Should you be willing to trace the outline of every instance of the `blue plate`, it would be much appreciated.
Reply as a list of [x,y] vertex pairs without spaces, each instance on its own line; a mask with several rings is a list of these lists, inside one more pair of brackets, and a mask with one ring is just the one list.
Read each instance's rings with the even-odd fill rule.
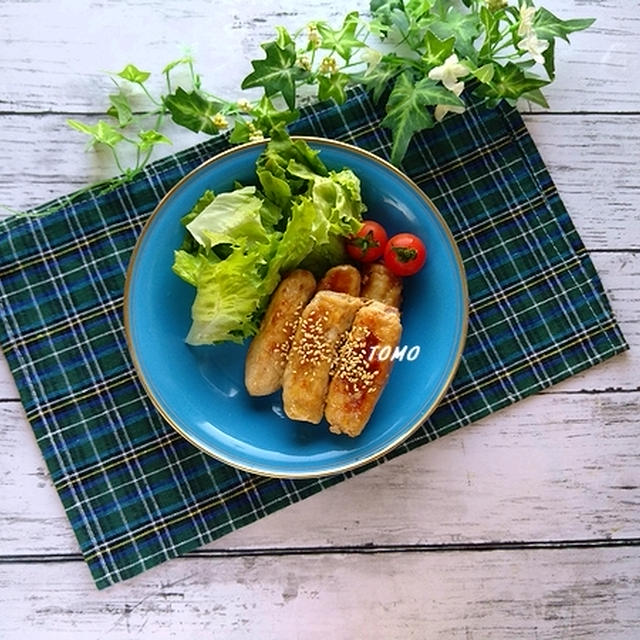
[[329,433],[326,423],[316,425],[288,420],[283,411],[280,392],[261,398],[251,398],[244,389],[244,363],[247,345],[226,344],[193,348],[183,342],[190,325],[190,308],[196,291],[172,273],[173,253],[184,238],[180,221],[207,188],[219,192],[232,189],[235,180],[245,183],[255,182],[255,162],[265,143],[252,143],[237,147],[207,161],[182,179],[161,201],[140,235],[129,266],[125,291],[125,325],[129,348],[142,383],[161,414],[178,432],[203,451],[231,465],[263,475],[286,477],[310,477],[337,473],[365,464],[397,446],[432,413],[455,375],[466,335],[468,307],[467,286],[461,259],[451,233],[435,207],[415,184],[391,165],[363,150],[330,140],[305,138],[330,169],[350,168],[361,178],[363,198],[369,209],[365,215],[381,222],[391,235],[405,230],[419,235],[427,245],[428,259],[420,273],[404,280],[403,327],[402,341],[413,359],[396,360],[387,385],[364,432],[356,438]]

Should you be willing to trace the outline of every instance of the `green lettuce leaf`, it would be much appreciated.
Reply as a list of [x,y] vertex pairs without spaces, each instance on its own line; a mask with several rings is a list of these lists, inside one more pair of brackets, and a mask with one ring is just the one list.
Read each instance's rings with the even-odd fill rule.
[[285,274],[300,266],[310,269],[319,277],[328,267],[346,261],[344,238],[358,231],[366,208],[361,199],[359,178],[350,170],[329,171],[313,149],[301,140],[291,141],[282,124],[256,162],[257,187],[236,185],[234,190],[216,195],[207,191],[182,220],[186,230],[186,239],[174,254],[173,272],[197,290],[191,311],[192,325],[185,341],[193,345],[210,344],[230,340],[238,342],[256,333],[269,297]]
[[248,186],[226,193],[221,193],[190,222],[185,226],[199,244],[208,248],[225,243],[234,244],[241,238],[246,238],[252,241],[265,243],[269,241],[266,231],[262,224],[261,215],[263,200],[256,196],[256,187]]
[[172,268],[173,272],[185,281],[197,288],[199,281],[199,276],[202,268],[212,263],[220,261],[214,254],[208,256],[204,253],[190,253],[182,249],[174,251],[174,262]]
[[222,341],[242,342],[245,337],[255,332],[254,315],[265,297],[259,293],[262,287],[262,278],[260,274],[261,255],[255,251],[235,251],[225,259],[216,263],[208,262],[200,267],[197,282],[197,292],[192,307],[192,324],[185,341],[191,345],[202,345]]

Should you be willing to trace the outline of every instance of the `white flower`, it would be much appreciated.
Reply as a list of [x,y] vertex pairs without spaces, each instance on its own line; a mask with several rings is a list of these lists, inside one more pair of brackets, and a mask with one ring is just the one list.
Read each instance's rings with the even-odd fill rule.
[[536,7],[529,7],[523,2],[520,7],[520,21],[518,29],[518,36],[522,37],[529,35],[533,28],[533,22],[536,11]]
[[366,47],[361,55],[361,60],[367,64],[367,71],[370,71],[378,65],[382,58],[382,53],[374,48]]
[[[437,104],[434,110],[434,116],[437,122],[441,122],[446,114],[450,112],[460,114],[466,110],[466,107],[462,105],[445,105]],[[459,82],[454,84],[452,91],[456,96],[459,96],[464,88],[464,82]]]
[[449,112],[459,114],[463,113],[466,109],[464,106],[446,105],[436,105],[434,112],[434,116],[437,122],[441,122],[446,114]]
[[533,30],[527,34],[525,38],[518,43],[518,48],[529,53],[534,60],[540,64],[544,64],[544,60],[542,53],[548,48],[549,44],[547,41],[539,39]]
[[464,90],[464,82],[457,82],[459,78],[468,75],[469,69],[460,63],[456,54],[451,54],[442,65],[435,67],[429,72],[428,77],[433,80],[440,80],[445,87],[458,95]]

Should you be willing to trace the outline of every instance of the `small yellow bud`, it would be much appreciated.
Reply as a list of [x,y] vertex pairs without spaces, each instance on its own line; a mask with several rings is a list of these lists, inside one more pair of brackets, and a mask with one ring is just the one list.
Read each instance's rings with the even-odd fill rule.
[[224,129],[228,127],[228,120],[220,113],[216,113],[211,119],[214,126],[219,129]]
[[253,108],[249,101],[245,99],[241,99],[237,101],[237,106],[239,110],[245,113],[249,113],[252,109]]
[[322,39],[316,25],[314,23],[310,23],[307,28],[307,32],[308,40],[314,49],[320,46]]
[[296,63],[299,67],[306,71],[310,71],[311,69],[311,62],[307,55],[302,55],[297,58]]
[[319,72],[327,74],[334,74],[337,70],[337,65],[335,59],[329,56],[323,58],[319,66]]

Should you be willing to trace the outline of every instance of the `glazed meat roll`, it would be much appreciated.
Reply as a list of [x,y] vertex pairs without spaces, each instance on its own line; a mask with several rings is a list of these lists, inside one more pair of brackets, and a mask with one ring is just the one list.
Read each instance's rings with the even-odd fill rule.
[[371,415],[388,379],[392,365],[391,355],[399,342],[402,330],[399,312],[397,308],[372,300],[359,309],[338,355],[326,401],[325,414],[330,430],[335,433],[344,433],[352,437],[360,435]]
[[339,342],[352,323],[355,315],[362,304],[361,298],[333,291],[319,291],[312,299],[303,312],[293,340],[283,378],[283,404],[286,415],[291,419],[305,421],[317,424],[322,420],[331,371]]
[[402,301],[402,279],[391,272],[383,263],[370,263],[365,265],[363,269],[362,284],[360,294],[363,297],[381,302],[385,304],[399,308]]
[[313,295],[316,287],[316,280],[309,271],[299,269],[294,271],[282,280],[271,299],[262,321],[259,331],[253,339],[249,347],[245,364],[245,385],[250,395],[261,396],[271,394],[280,388],[291,343],[303,310]]
[[318,284],[317,290],[328,290],[345,293],[354,296],[358,296],[360,292],[361,282],[361,275],[357,268],[351,265],[344,264],[330,268]]

